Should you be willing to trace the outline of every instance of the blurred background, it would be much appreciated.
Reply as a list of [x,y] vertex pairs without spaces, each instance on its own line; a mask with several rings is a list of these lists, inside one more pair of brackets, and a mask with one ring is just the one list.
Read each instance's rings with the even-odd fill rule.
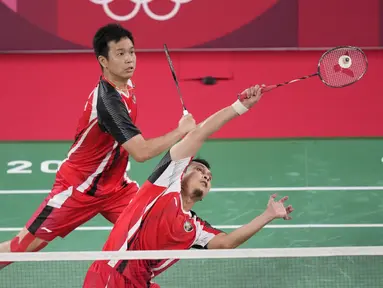
[[[361,46],[369,59],[369,69],[362,80],[346,88],[335,89],[325,86],[318,77],[277,89],[265,95],[253,111],[233,121],[211,137],[198,155],[211,161],[214,178],[212,191],[206,200],[197,205],[196,212],[218,228],[229,231],[249,221],[264,209],[270,193],[287,194],[296,209],[294,219],[288,223],[278,220],[242,247],[251,248],[349,246],[381,246],[383,237],[383,162],[382,68],[383,64],[383,0],[333,0],[163,0],[141,1],[116,0],[112,1],[90,0],[2,0],[0,4],[0,71],[1,79],[0,124],[0,241],[9,239],[24,225],[51,188],[58,165],[64,158],[74,138],[76,126],[88,96],[98,82],[100,69],[92,50],[92,39],[97,29],[107,23],[118,22],[133,32],[137,50],[137,67],[134,77],[138,107],[138,125],[146,138],[159,136],[175,128],[182,114],[182,109],[163,49],[164,42],[169,47],[186,105],[197,121],[236,100],[237,93],[254,84],[275,84],[316,72],[319,57],[329,48],[341,45]],[[47,251],[100,250],[110,230],[110,223],[99,216],[63,239],[59,239],[47,247]],[[157,158],[142,164],[130,162],[128,174],[139,183],[143,182],[157,163]]]

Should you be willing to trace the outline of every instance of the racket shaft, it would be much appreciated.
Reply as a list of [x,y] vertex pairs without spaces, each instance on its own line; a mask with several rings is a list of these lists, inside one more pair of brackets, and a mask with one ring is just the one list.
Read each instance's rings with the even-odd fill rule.
[[183,114],[186,115],[188,114],[188,112],[184,104],[183,98],[181,93],[178,81],[173,64],[166,44],[164,44],[165,53],[167,58],[168,62],[173,78],[175,82],[178,94],[181,101],[181,103],[183,107]]
[[309,75],[305,76],[285,82],[274,85],[270,85],[263,88],[262,89],[263,92],[267,92],[273,89],[283,86],[293,83],[303,80],[305,80],[312,77],[317,76],[318,76],[318,73],[316,73]]
[[[262,93],[270,91],[276,88],[290,84],[296,82],[320,75],[317,73],[316,73],[309,75],[305,76],[285,82],[277,84],[271,85],[261,88],[262,89]],[[238,99],[242,100],[247,97],[246,93],[244,91],[243,93],[238,95]]]

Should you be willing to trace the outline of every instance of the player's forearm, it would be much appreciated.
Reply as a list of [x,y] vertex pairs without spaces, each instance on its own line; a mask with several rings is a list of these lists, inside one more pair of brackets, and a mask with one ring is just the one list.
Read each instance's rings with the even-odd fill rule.
[[179,141],[185,134],[178,128],[162,136],[151,139],[146,139],[140,134],[130,139],[122,145],[126,149],[136,162],[144,162],[155,157],[165,151],[169,149],[173,145]]
[[232,249],[237,247],[244,243],[262,229],[266,225],[274,219],[273,217],[269,215],[265,212],[251,221],[249,224],[244,225],[228,234],[221,237],[221,239],[217,239],[216,243],[212,242],[210,246],[209,242],[209,249]]
[[147,148],[148,152],[147,155],[148,159],[150,159],[157,156],[167,150],[168,150],[182,138],[182,137],[186,135],[182,132],[177,128],[172,131],[164,135],[159,137],[146,140]]
[[213,134],[219,130],[228,122],[239,115],[235,111],[231,105],[227,107],[222,109],[209,117],[199,124],[197,128],[190,133],[189,133],[191,138],[196,141],[204,141]]
[[200,148],[205,140],[210,136],[219,130],[228,122],[239,115],[234,110],[231,106],[228,106],[215,113],[199,124],[193,131],[189,132],[180,145],[182,145],[182,149],[187,156],[194,155]]
[[202,122],[193,130],[187,134],[183,140],[173,147],[171,151],[172,159],[176,160],[195,155],[201,147],[206,139],[225,125],[225,124],[239,115],[236,111],[232,106],[228,106],[215,113]]

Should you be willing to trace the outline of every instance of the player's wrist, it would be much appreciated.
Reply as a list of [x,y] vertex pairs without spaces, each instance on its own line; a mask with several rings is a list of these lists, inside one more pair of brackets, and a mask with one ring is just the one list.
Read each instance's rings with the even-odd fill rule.
[[263,219],[266,224],[270,222],[276,218],[275,214],[272,213],[268,210],[266,210],[260,215],[262,219]]
[[177,133],[178,138],[182,138],[189,132],[186,132],[182,127],[178,127],[175,129],[176,135]]
[[239,99],[235,101],[231,106],[238,115],[241,115],[245,113],[249,110],[246,106],[242,104],[242,103]]

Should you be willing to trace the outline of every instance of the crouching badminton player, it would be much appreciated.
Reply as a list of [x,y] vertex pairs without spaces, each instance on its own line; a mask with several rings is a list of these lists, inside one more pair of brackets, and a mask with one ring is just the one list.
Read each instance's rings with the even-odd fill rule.
[[[229,249],[238,247],[263,228],[267,223],[277,218],[291,219],[289,215],[293,210],[292,206],[285,207],[286,196],[277,201],[275,195],[271,196],[264,212],[249,223],[227,234],[212,227],[206,222],[201,219],[191,210],[196,202],[201,201],[208,193],[211,187],[212,176],[208,162],[194,157],[206,139],[229,121],[244,113],[254,106],[260,99],[262,95],[259,85],[244,90],[248,97],[242,101],[238,100],[232,105],[225,108],[212,115],[187,134],[184,139],[173,146],[166,154],[116,222],[103,249],[104,251],[167,250],[177,250],[195,248],[220,249]],[[152,283],[152,279],[179,260],[164,259],[162,260],[133,260],[95,261],[91,266],[86,275],[83,287],[115,288],[119,287],[130,288],[159,287],[158,284]]]

